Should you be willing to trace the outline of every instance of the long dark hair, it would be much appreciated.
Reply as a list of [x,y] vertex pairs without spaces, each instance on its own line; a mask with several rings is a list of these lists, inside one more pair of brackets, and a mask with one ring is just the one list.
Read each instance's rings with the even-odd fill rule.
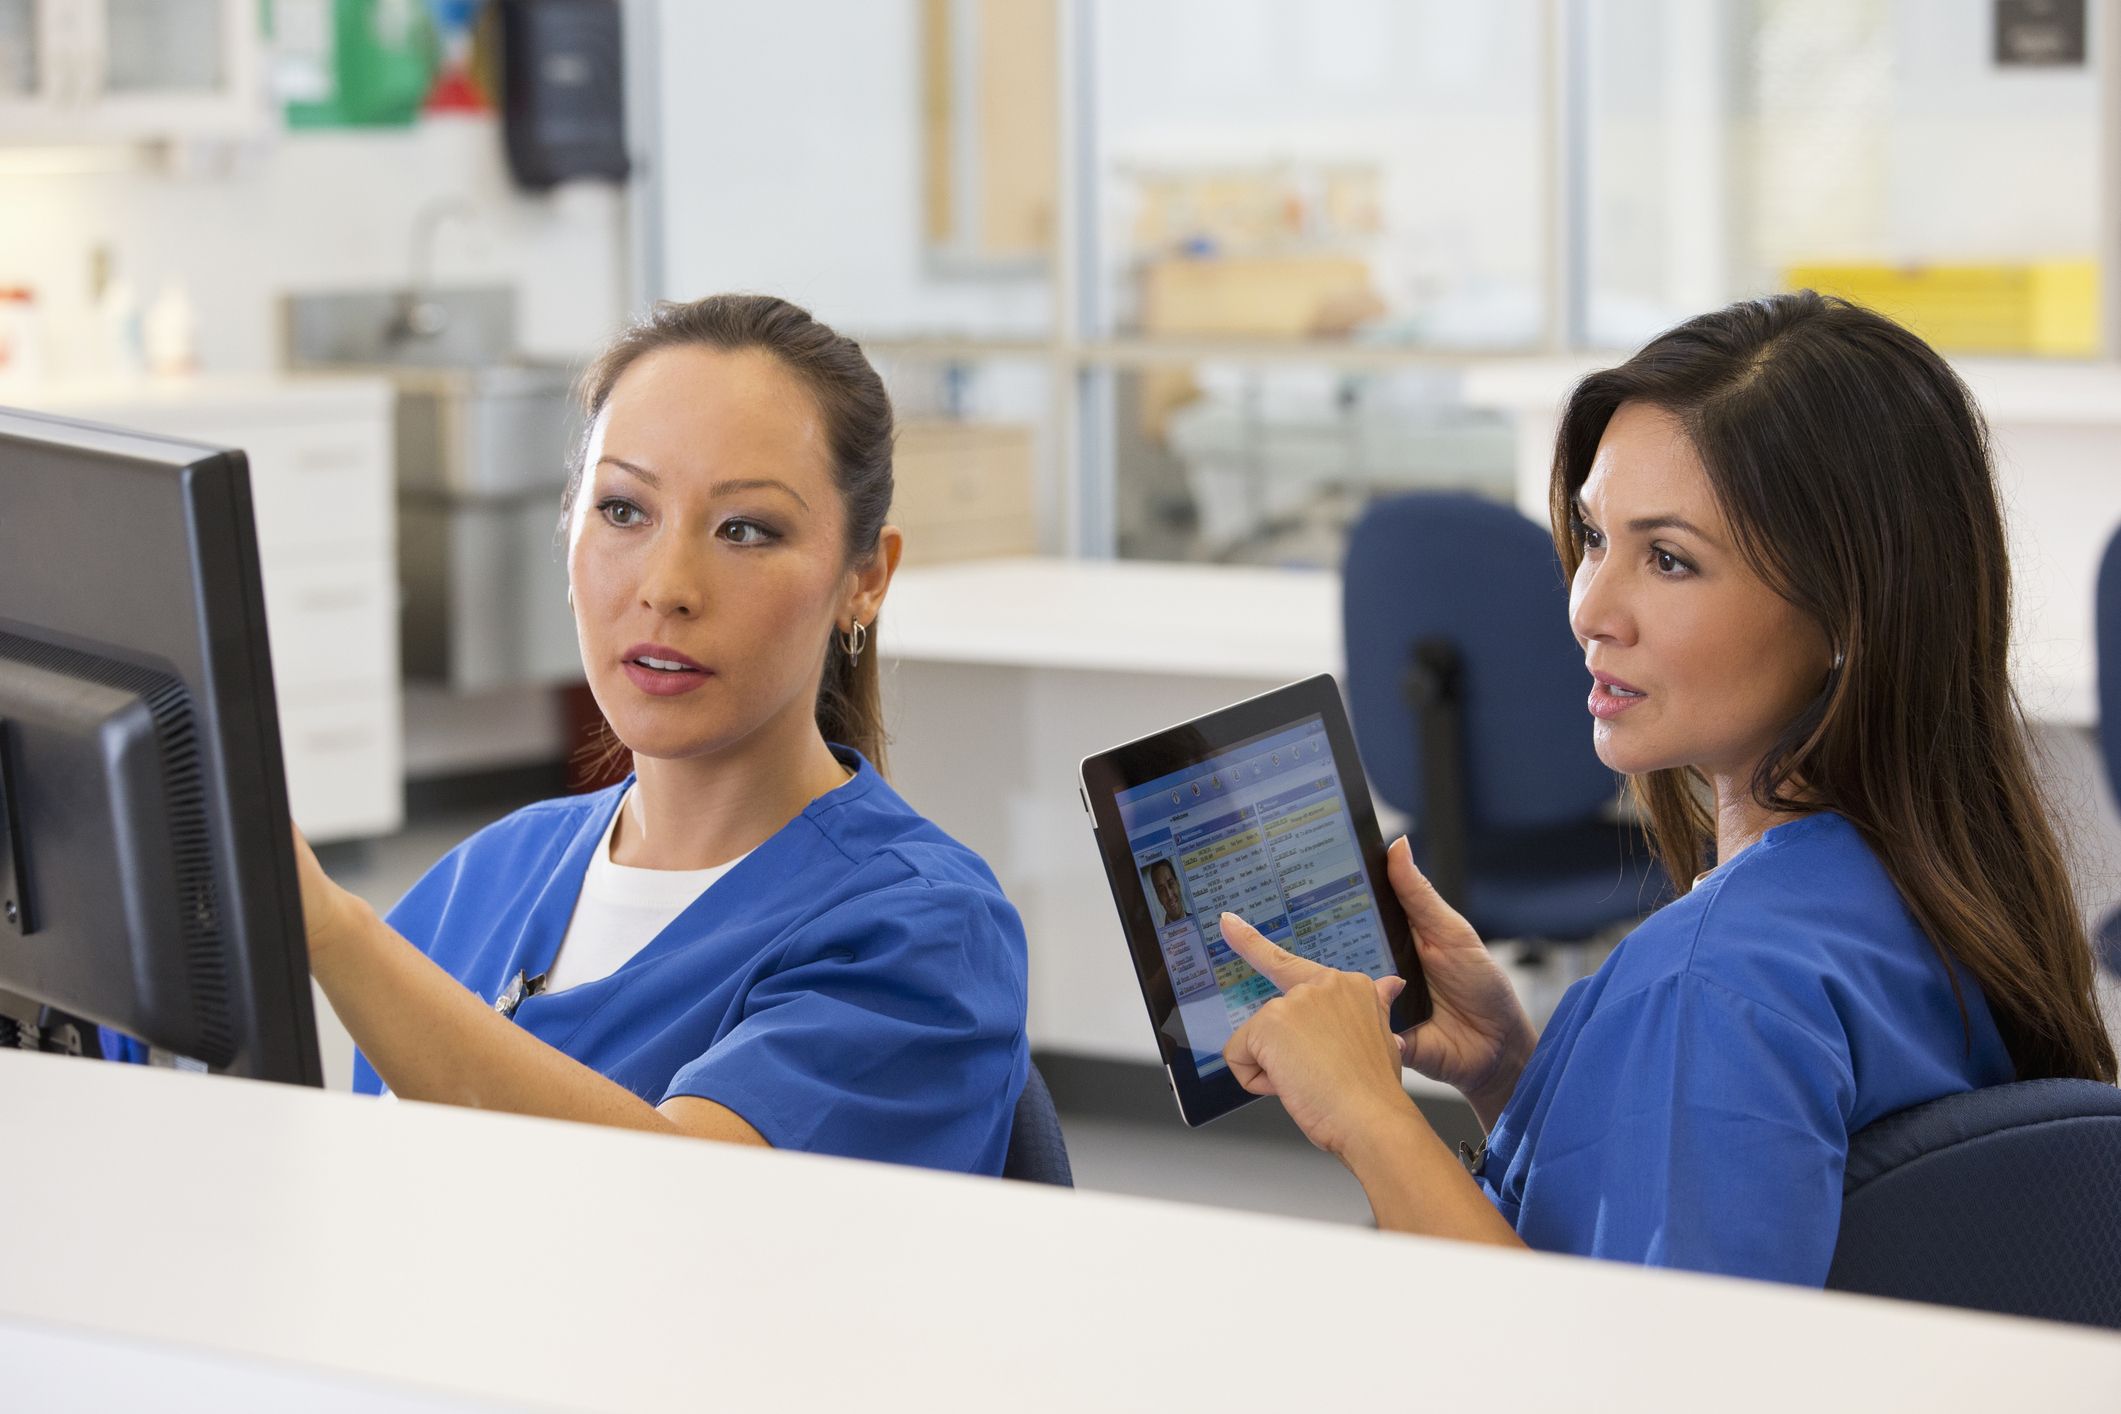
[[[1755,802],[1772,812],[1835,811],[1849,820],[1880,858],[1911,912],[1944,957],[1962,962],[1980,984],[2020,1077],[2083,1076],[2112,1082],[2116,1059],[2093,998],[2093,960],[2066,874],[2063,852],[2034,776],[2024,719],[2007,671],[2011,597],[2007,548],[1984,421],[1957,375],[1920,338],[1881,316],[1841,300],[1806,291],[1738,303],[1666,331],[1622,365],[1579,382],[1561,418],[1550,489],[1551,524],[1565,571],[1573,577],[1582,558],[1572,510],[1611,417],[1624,402],[1661,408],[1685,427],[1743,557],[1773,590],[1817,622],[1843,662],[1779,737],[1750,781]],[[1715,834],[1700,773],[1684,767],[1631,778],[1669,876],[1683,892],[1710,855]]]
[[[848,565],[867,564],[878,551],[879,537],[893,499],[894,414],[883,383],[858,346],[785,299],[760,295],[720,294],[687,303],[663,301],[613,339],[585,369],[577,391],[591,429],[623,372],[644,355],[669,347],[702,347],[731,352],[759,349],[776,357],[809,390],[819,409],[846,517],[845,550]],[[880,771],[885,770],[888,739],[883,720],[877,646],[878,622],[867,624],[867,642],[859,659],[845,652],[835,631],[820,648],[823,665],[816,707],[817,726],[825,739],[856,748]],[[565,524],[584,476],[588,434],[586,430],[563,497],[561,524]]]

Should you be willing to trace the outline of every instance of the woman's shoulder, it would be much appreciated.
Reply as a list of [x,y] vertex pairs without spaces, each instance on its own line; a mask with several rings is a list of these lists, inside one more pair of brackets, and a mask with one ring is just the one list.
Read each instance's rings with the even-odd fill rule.
[[540,800],[524,805],[479,829],[459,844],[455,852],[460,855],[491,855],[549,846],[555,841],[566,841],[592,820],[601,823],[633,779],[629,776],[626,781],[595,791]]
[[518,808],[466,836],[432,865],[394,909],[393,914],[423,905],[440,907],[466,886],[482,897],[495,888],[510,891],[535,888],[585,828],[600,827],[624,787],[624,783],[604,790],[538,801]]
[[854,867],[855,879],[864,892],[886,889],[961,889],[1001,897],[1000,885],[989,866],[974,850],[952,837],[903,798],[867,761],[861,761],[854,779],[815,803],[803,815],[823,842]]
[[1909,910],[1879,856],[1852,823],[1838,814],[1819,812],[1778,826],[1646,923],[1637,935],[1651,944],[1628,957],[1626,992],[1669,981],[1776,1012],[1839,1048],[1847,1045],[1852,1015],[1909,1008],[1927,1013],[1952,997],[1951,981],[1936,949]]
[[[1826,931],[1837,934],[1851,927],[1866,940],[1898,948],[1914,941],[1927,949],[1927,942],[1877,853],[1852,822],[1835,812],[1821,811],[1774,826],[1756,843],[1710,875],[1689,897],[1699,896],[1702,941],[1730,945],[1775,939],[1785,951],[1790,943],[1819,937],[1821,923],[1838,925]],[[1717,950],[1712,948],[1706,961],[1714,962]]]

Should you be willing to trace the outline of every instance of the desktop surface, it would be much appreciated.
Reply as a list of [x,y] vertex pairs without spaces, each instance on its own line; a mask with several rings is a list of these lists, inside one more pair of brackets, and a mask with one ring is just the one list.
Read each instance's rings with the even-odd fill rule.
[[1350,1230],[1337,1226],[415,1104],[386,1105],[329,1092],[25,1054],[0,1054],[0,1108],[19,1132],[49,1139],[67,1162],[0,1168],[0,1250],[37,1279],[0,1286],[0,1345],[35,1356],[47,1387],[95,1352],[160,1349],[231,1362],[451,1399],[565,1407],[987,1408],[1368,1407],[1509,1402],[1560,1408],[1776,1410],[1830,1402],[1848,1408],[2104,1410],[2121,1384],[2121,1335],[1960,1312]]

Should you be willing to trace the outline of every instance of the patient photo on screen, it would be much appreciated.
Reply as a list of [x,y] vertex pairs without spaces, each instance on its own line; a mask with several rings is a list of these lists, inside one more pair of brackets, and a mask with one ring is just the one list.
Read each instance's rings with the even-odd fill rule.
[[1158,925],[1159,929],[1185,922],[1188,916],[1181,883],[1176,866],[1170,859],[1155,859],[1144,871],[1144,881],[1151,895],[1156,901],[1161,915]]

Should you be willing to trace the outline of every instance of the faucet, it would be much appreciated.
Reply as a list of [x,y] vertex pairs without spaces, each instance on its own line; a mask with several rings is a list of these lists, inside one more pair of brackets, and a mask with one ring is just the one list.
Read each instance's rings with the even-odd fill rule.
[[394,343],[436,338],[449,327],[449,309],[433,297],[433,260],[436,237],[443,224],[452,219],[470,223],[477,215],[469,203],[459,198],[445,197],[423,204],[414,219],[410,259],[411,278],[408,287],[400,295],[387,333]]

